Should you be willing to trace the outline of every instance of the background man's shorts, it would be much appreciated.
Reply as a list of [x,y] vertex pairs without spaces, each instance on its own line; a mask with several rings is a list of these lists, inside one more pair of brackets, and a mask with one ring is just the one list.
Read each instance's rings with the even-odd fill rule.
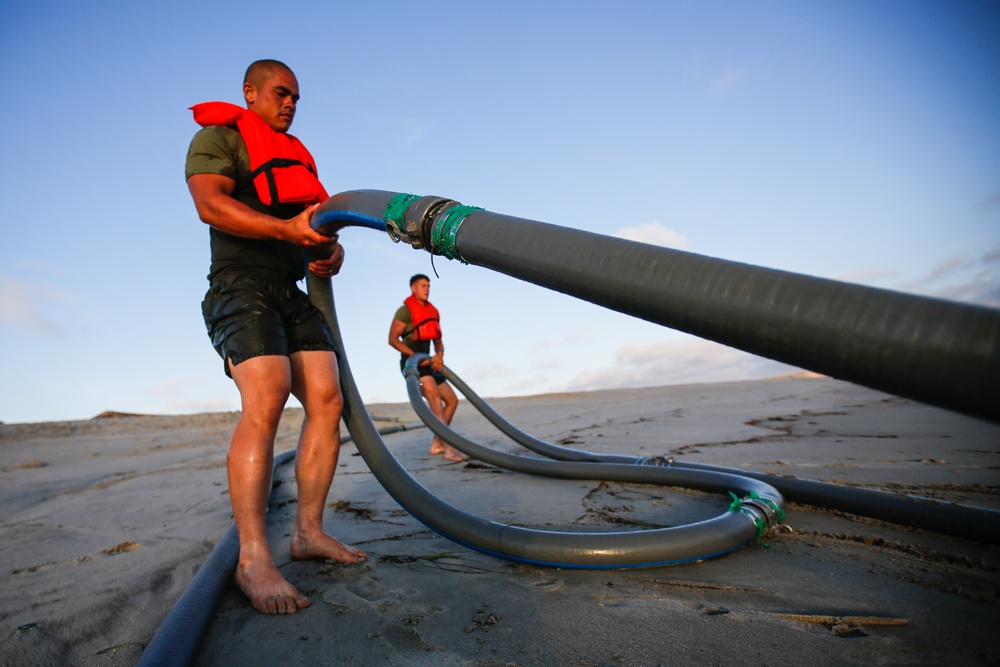
[[227,359],[236,365],[250,358],[265,355],[278,355],[287,356],[300,351],[336,351],[330,331],[322,314],[290,278],[276,274],[261,272],[251,276],[232,271],[215,277],[202,304],[203,315],[212,344],[223,359],[226,374],[230,375]]

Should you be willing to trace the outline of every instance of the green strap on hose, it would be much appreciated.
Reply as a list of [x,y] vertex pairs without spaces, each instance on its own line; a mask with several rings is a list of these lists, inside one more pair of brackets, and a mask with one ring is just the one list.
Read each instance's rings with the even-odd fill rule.
[[459,255],[456,248],[456,240],[458,229],[467,216],[478,210],[484,210],[480,207],[458,205],[448,210],[444,220],[434,226],[431,236],[432,248],[439,251],[444,256],[449,259],[456,259],[467,264]]
[[397,229],[402,230],[403,226],[403,218],[410,203],[414,200],[420,197],[414,194],[401,193],[394,196],[388,203],[383,214],[383,219],[387,224],[387,226],[393,226]]
[[[732,492],[729,493],[733,500],[729,507],[730,512],[731,511],[744,513],[752,519],[756,528],[756,534],[755,539],[761,537],[767,529],[767,522],[758,515],[757,512],[752,512],[744,508],[742,500]],[[779,523],[784,519],[784,512],[778,508],[776,504],[766,498],[762,498],[755,492],[751,490],[749,497],[766,503],[771,507],[776,510],[776,515],[780,514],[780,518]]]

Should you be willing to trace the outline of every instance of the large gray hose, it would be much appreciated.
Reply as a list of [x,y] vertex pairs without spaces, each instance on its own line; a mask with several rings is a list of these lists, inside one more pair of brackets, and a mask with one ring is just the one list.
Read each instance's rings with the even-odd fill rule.
[[[441,372],[485,418],[514,441],[535,452],[557,460],[605,462],[639,465],[656,465],[721,472],[760,480],[774,487],[788,500],[938,532],[988,544],[1000,544],[1000,511],[959,504],[928,498],[853,487],[815,480],[771,475],[746,470],[675,460],[671,457],[648,458],[594,453],[560,446],[540,440],[520,430],[505,419],[480,397],[458,376],[445,366]],[[436,426],[421,414],[422,418],[433,431]]]
[[475,209],[441,197],[425,197],[375,190],[362,190],[336,194],[318,208],[312,225],[329,234],[348,224],[388,230],[393,238],[440,255],[484,267],[625,313],[772,359],[887,392],[994,421],[1000,421],[1000,310],[844,283],[702,256]]

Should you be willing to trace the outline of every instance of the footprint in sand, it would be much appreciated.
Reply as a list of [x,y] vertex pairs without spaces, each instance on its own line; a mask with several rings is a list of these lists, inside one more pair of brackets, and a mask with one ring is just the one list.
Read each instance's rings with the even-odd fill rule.
[[540,590],[547,592],[555,592],[563,588],[565,584],[563,580],[557,578],[533,582],[532,586]]

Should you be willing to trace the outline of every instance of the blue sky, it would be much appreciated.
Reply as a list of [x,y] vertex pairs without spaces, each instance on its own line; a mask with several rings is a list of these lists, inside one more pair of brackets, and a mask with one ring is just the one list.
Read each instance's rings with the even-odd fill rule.
[[[262,2],[37,2],[0,6],[0,59],[5,74],[0,188],[3,204],[0,280],[0,422],[86,419],[106,410],[169,414],[237,409],[239,397],[207,340],[199,312],[208,264],[208,229],[197,219],[183,180],[183,159],[195,126],[186,107],[215,98],[241,104],[241,75],[250,61],[267,56],[287,62],[298,75],[302,96],[293,130],[313,152],[329,192],[366,188],[445,196],[492,211],[779,269],[1000,307],[1000,3],[967,1],[703,2],[287,2],[284,7]],[[743,379],[789,372],[787,367],[631,318],[482,269],[411,250],[370,229],[342,233],[348,260],[334,287],[348,354],[366,402],[405,401],[405,387],[386,333],[413,272],[432,275],[431,300],[442,310],[448,365],[485,397]]]

